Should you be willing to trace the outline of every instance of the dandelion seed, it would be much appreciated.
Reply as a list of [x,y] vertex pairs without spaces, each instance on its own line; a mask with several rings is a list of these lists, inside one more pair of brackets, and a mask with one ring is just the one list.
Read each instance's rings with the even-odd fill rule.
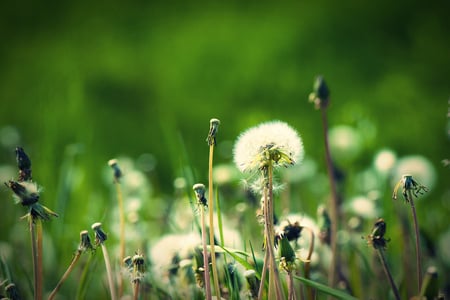
[[296,131],[286,123],[279,121],[265,122],[249,129],[240,135],[234,147],[234,161],[236,165],[241,172],[251,172],[262,168],[267,165],[269,159],[273,161],[275,166],[289,166],[299,162],[303,159],[304,153],[303,145],[301,139]]

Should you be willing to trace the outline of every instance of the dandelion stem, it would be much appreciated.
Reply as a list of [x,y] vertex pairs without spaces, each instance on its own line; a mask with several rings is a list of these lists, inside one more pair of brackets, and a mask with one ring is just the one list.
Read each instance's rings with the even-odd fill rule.
[[288,300],[296,300],[297,298],[295,292],[293,277],[293,276],[292,272],[289,272],[288,275],[287,283],[288,285]]
[[31,238],[32,250],[33,261],[34,281],[34,299],[39,300],[43,299],[42,281],[43,277],[42,266],[42,228],[41,219],[30,216],[29,218]]
[[107,271],[108,281],[110,289],[111,298],[112,300],[116,300],[117,298],[116,294],[115,289],[113,278],[113,272],[112,272],[110,260],[105,244],[103,242],[101,243],[100,243],[102,250],[104,258],[106,270]]
[[378,255],[383,266],[384,271],[388,279],[388,280],[396,299],[399,300],[401,299],[399,293],[388,267],[387,264],[383,251],[384,250],[380,247],[375,247]]
[[139,296],[140,282],[140,280],[135,280],[134,283],[133,299],[136,300],[138,300]]
[[[310,241],[308,253],[305,263],[305,269],[304,267],[305,277],[306,279],[310,279],[310,268],[311,258],[314,248],[315,237],[312,229],[308,227],[304,226],[303,229],[305,229],[309,231],[310,235]],[[314,298],[313,288],[311,286],[307,286],[307,292],[308,298],[309,300],[313,300]]]
[[201,216],[202,239],[203,249],[203,262],[205,286],[206,300],[211,300],[212,299],[210,278],[209,265],[207,247],[207,235],[205,221],[205,210],[203,206],[200,206]]
[[[119,256],[121,262],[125,256],[125,218],[124,214],[123,197],[121,188],[119,180],[114,180],[116,188],[117,197],[119,206],[120,230],[120,251]],[[118,294],[119,298],[122,296],[123,290],[123,282],[120,277],[118,284],[119,284],[118,290]]]
[[411,207],[413,220],[414,224],[415,234],[416,240],[415,238],[416,256],[417,275],[417,279],[418,291],[420,292],[421,287],[422,283],[422,274],[421,259],[420,240],[420,236],[418,223],[417,218],[416,211],[413,198],[413,194],[411,190],[408,190],[409,196],[409,200]]
[[328,123],[327,118],[326,107],[322,107],[321,111],[323,127],[323,134],[324,138],[325,152],[328,174],[330,186],[332,194],[330,200],[330,207],[331,229],[331,234],[330,239],[332,254],[332,260],[329,268],[328,281],[330,286],[333,287],[336,281],[336,277],[339,261],[339,256],[337,242],[338,220],[339,220],[338,211],[338,198],[335,179],[334,174],[334,169],[330,151],[329,143],[328,138]]
[[62,285],[67,278],[68,277],[78,261],[82,253],[81,251],[77,251],[70,264],[66,271],[54,289],[51,293],[48,299],[49,300],[55,299],[54,298]]
[[209,182],[209,191],[208,189],[209,194],[208,198],[210,199],[209,204],[209,234],[211,257],[211,266],[213,273],[213,277],[215,290],[217,299],[221,298],[220,294],[220,290],[217,271],[215,252],[214,237],[214,226],[213,211],[214,213],[213,204],[214,204],[213,197],[213,178],[212,174],[213,168],[214,143],[211,143],[209,149],[209,174],[208,178]]

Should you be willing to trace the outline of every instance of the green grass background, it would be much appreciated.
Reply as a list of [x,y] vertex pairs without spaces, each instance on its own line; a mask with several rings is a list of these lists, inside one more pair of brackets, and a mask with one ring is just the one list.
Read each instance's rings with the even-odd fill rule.
[[[422,154],[434,165],[438,175],[436,185],[417,206],[419,223],[435,245],[448,230],[450,208],[449,169],[440,162],[449,157],[449,83],[450,73],[449,4],[445,1],[422,2],[418,1],[304,1],[270,2],[261,1],[199,2],[170,1],[158,3],[143,1],[41,1],[1,2],[0,7],[0,160],[2,181],[12,178],[9,166],[14,167],[14,147],[18,144],[24,147],[33,161],[33,178],[44,187],[42,202],[64,216],[46,226],[54,238],[54,257],[60,265],[54,273],[61,275],[77,243],[78,232],[99,220],[108,220],[108,207],[115,204],[111,188],[104,180],[104,169],[109,158],[125,155],[137,159],[147,153],[147,175],[152,188],[148,209],[165,210],[173,199],[173,181],[188,166],[195,182],[207,182],[207,148],[205,140],[211,117],[221,119],[216,163],[229,163],[232,159],[232,144],[241,131],[260,122],[275,119],[286,121],[298,130],[302,136],[307,157],[317,162],[319,172],[325,173],[324,154],[319,113],[308,101],[314,77],[323,74],[331,90],[330,125],[351,125],[364,137],[361,155],[340,167],[351,176],[370,165],[376,152],[383,148],[391,148],[400,156]],[[0,190],[2,215],[0,225],[0,242],[18,246],[16,262],[30,259],[26,224],[17,220],[25,211],[12,203],[9,191],[4,187]],[[316,194],[308,187],[299,191],[304,202],[293,206],[313,215],[318,204],[324,201],[326,194]],[[383,193],[386,211],[391,203],[389,186]],[[355,183],[346,190],[349,197],[361,189]],[[157,236],[165,230],[153,226],[149,235]],[[48,275],[48,290],[59,275]],[[30,266],[21,268],[16,277],[23,277]],[[387,222],[395,222],[395,216],[391,214]],[[444,270],[449,270],[450,265],[439,265]]]

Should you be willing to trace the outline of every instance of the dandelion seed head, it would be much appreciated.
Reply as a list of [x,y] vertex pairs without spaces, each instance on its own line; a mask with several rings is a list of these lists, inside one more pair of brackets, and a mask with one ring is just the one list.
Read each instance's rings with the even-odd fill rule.
[[294,129],[284,122],[278,121],[271,121],[253,127],[242,133],[238,138],[234,148],[234,161],[238,169],[242,172],[250,172],[259,169],[264,159],[266,159],[264,150],[276,151],[277,156],[274,160],[275,166],[288,166],[299,162],[303,159],[304,153],[304,148],[300,136]]

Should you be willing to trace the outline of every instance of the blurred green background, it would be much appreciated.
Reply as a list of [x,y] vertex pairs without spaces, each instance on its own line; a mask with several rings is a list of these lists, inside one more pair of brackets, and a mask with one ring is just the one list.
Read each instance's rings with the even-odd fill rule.
[[[64,220],[68,242],[81,230],[105,216],[106,205],[111,201],[110,189],[102,177],[108,159],[124,155],[135,159],[151,183],[154,201],[171,201],[174,179],[182,174],[186,164],[193,171],[195,181],[206,182],[208,149],[205,141],[211,117],[221,119],[216,163],[229,163],[232,159],[232,144],[241,131],[260,122],[275,119],[286,121],[299,131],[303,139],[307,158],[317,163],[319,172],[325,173],[324,155],[320,114],[308,101],[315,75],[323,74],[331,90],[330,126],[349,125],[361,136],[359,155],[339,165],[350,176],[371,165],[375,154],[382,148],[392,149],[398,157],[420,154],[429,160],[436,170],[435,181],[424,202],[418,203],[418,212],[423,228],[435,242],[448,230],[450,209],[449,170],[441,161],[449,158],[449,134],[450,22],[448,1],[295,1],[281,3],[256,1],[200,2],[171,1],[159,3],[142,1],[3,1],[0,5],[0,158],[2,182],[16,176],[14,150],[20,144],[33,160],[33,178],[44,187],[43,203],[53,209],[67,212]],[[24,211],[12,204],[9,190],[4,187],[0,191],[3,215],[0,224],[0,240],[9,243],[16,231],[10,230]],[[356,185],[346,190],[349,197],[360,191]],[[298,206],[313,214],[317,205]],[[312,202],[315,193],[306,191],[302,196]],[[64,261],[71,255],[59,253]],[[73,250],[75,242],[64,247]],[[63,226],[54,221],[51,227]]]

